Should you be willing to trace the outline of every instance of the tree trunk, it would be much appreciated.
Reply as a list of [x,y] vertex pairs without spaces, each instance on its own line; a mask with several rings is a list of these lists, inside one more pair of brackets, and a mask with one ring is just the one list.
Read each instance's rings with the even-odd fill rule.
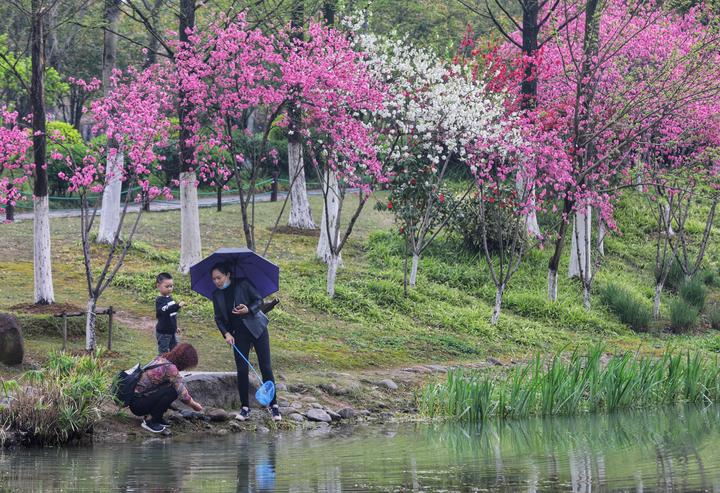
[[600,211],[596,211],[597,218],[598,222],[598,230],[597,245],[596,247],[599,255],[604,257],[604,240],[607,230],[606,225],[599,212]]
[[548,299],[553,302],[557,301],[558,285],[558,270],[548,269]]
[[[117,151],[114,157],[110,157],[109,149],[107,158],[108,168],[106,176],[106,184],[103,191],[102,204],[97,242],[107,244],[112,243],[118,228],[120,221],[122,179],[122,172],[124,164],[124,154]],[[131,193],[129,189],[127,193]]]
[[49,222],[49,198],[46,196],[34,198],[34,302],[37,304],[50,304],[54,302],[54,292],[52,276],[51,251],[50,231]]
[[45,34],[43,30],[44,24],[43,16],[41,9],[42,4],[41,0],[32,0],[31,7],[31,74],[30,98],[32,114],[34,169],[34,298],[35,304],[49,304],[54,302],[54,294],[52,277],[48,185],[46,166],[46,122],[44,92],[44,72],[45,68],[44,53],[44,46]]
[[289,178],[291,182],[290,197],[291,207],[288,226],[301,229],[315,229],[316,226],[312,218],[306,187],[302,147],[302,143],[293,139],[288,139]]
[[492,314],[491,320],[491,324],[494,325],[498,323],[501,312],[501,307],[504,290],[507,287],[503,284],[496,287],[496,293],[495,302]]
[[7,203],[5,207],[5,217],[6,215],[5,221],[9,223],[14,221],[14,207],[11,203]]
[[[196,182],[196,176],[193,169],[194,149],[188,142],[192,136],[192,131],[187,117],[194,109],[181,90],[178,115],[180,130],[179,140],[180,156],[180,190],[181,212],[181,250],[179,271],[186,274],[190,267],[201,259],[201,242]],[[195,26],[195,20],[196,0],[180,0],[179,39],[182,43],[189,43],[188,30],[192,30]]]
[[[305,176],[301,133],[300,135],[302,117],[296,100],[290,100],[288,108],[289,125],[288,130],[288,153],[291,207],[288,226],[300,229],[317,229],[312,217],[307,194]],[[292,0],[291,25],[293,29],[292,38],[299,41],[303,39],[304,13],[304,0]],[[299,91],[299,86],[294,89]]]
[[[339,228],[337,228],[338,214],[340,203],[340,192],[336,172],[327,169],[325,176],[325,182],[322,186],[326,187],[325,202],[323,205],[322,216],[320,224],[320,235],[316,251],[316,256],[327,264],[332,254],[332,250],[338,246],[339,242]],[[342,265],[341,255],[339,255],[339,264]],[[329,227],[330,235],[327,232]],[[331,241],[328,240],[332,237]]]
[[[558,274],[560,260],[564,246],[565,236],[567,232],[568,222],[567,220],[563,219],[560,225],[555,245],[555,249],[553,254],[548,263],[548,296],[551,301],[557,301]],[[563,209],[563,218],[569,218],[572,210],[573,204],[571,200],[565,199]]]
[[672,222],[670,206],[669,204],[665,204],[664,207],[665,222],[667,234],[668,238],[672,238],[676,235],[672,227]]
[[[107,157],[107,179],[103,192],[99,231],[97,239],[97,243],[111,243],[114,239],[120,220],[121,182],[123,163],[123,154],[117,151],[112,159],[110,148],[115,147],[113,139],[109,139]],[[104,20],[106,27],[104,35],[102,75],[103,91],[104,95],[108,94],[110,89],[112,73],[116,66],[118,36],[114,33],[118,32],[120,11],[119,6],[119,0],[105,0]]]
[[200,261],[202,253],[201,240],[199,225],[198,197],[196,183],[196,177],[194,172],[181,172],[180,183],[181,221],[181,253],[179,270],[183,273],[188,273],[191,266]]
[[657,283],[655,288],[655,292],[653,310],[653,316],[656,320],[660,318],[660,314],[661,294],[665,283]]
[[86,350],[89,354],[94,351],[96,347],[96,306],[97,300],[91,296],[87,301],[86,320]]
[[217,188],[217,198],[216,211],[221,213],[222,209],[222,186],[218,185]]
[[338,266],[339,264],[339,256],[332,254],[328,262],[327,283],[327,293],[331,298],[334,297],[335,291],[335,284]]
[[590,282],[583,281],[583,303],[584,307],[587,311],[591,309],[591,301]]
[[590,267],[590,262],[591,226],[592,222],[591,218],[592,210],[590,206],[587,206],[584,213],[577,211],[575,215],[571,244],[570,261],[568,277],[575,277],[588,278],[591,276]]
[[411,267],[409,284],[412,288],[416,286],[417,273],[420,255],[413,251],[413,255]]

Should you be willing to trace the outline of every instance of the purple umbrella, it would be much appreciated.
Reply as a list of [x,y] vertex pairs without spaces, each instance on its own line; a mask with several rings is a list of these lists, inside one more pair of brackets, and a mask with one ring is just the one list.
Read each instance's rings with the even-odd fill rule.
[[221,248],[203,260],[190,267],[191,289],[211,300],[213,292],[217,289],[212,280],[212,268],[219,263],[225,263],[231,270],[234,279],[247,278],[254,286],[262,298],[279,290],[279,267],[251,250],[247,248]]

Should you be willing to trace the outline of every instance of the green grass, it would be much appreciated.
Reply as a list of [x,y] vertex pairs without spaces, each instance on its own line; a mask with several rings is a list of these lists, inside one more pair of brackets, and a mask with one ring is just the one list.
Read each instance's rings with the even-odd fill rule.
[[[570,343],[590,345],[601,340],[612,349],[632,349],[643,343],[655,353],[670,347],[720,351],[720,339],[715,333],[677,336],[667,331],[669,320],[653,323],[659,334],[635,334],[624,320],[600,300],[601,287],[615,282],[645,306],[651,304],[654,292],[654,263],[653,228],[646,204],[631,196],[621,201],[616,210],[621,234],[607,237],[603,265],[597,273],[591,311],[583,308],[579,282],[566,279],[567,255],[561,261],[558,303],[546,300],[546,272],[550,249],[529,251],[506,291],[500,323],[494,326],[489,323],[495,292],[483,259],[462,252],[456,239],[442,236],[421,256],[417,286],[403,294],[403,242],[395,232],[392,215],[366,207],[343,253],[344,266],[339,271],[334,300],[325,295],[325,265],[314,259],[317,237],[276,233],[266,256],[281,267],[280,306],[270,313],[274,368],[280,372],[302,372],[308,369],[355,369],[402,366],[416,362],[476,361],[491,356],[521,359],[539,351],[557,350]],[[226,371],[234,368],[233,357],[214,326],[211,303],[190,291],[188,275],[176,274],[180,235],[179,210],[145,214],[123,268],[100,300],[99,307],[112,306],[121,313],[117,314],[111,363],[115,369],[148,360],[157,352],[153,332],[154,321],[155,275],[162,270],[174,273],[176,298],[189,303],[179,316],[182,339],[198,347],[200,370]],[[0,310],[32,301],[32,222],[0,225]],[[53,265],[56,301],[84,307],[87,294],[76,217],[51,220]],[[227,205],[220,214],[210,207],[199,210],[204,254],[221,247],[244,244],[238,205]],[[39,363],[62,344],[57,319],[23,315],[28,359]],[[282,203],[258,203],[256,235],[260,251],[264,247]],[[79,350],[84,346],[82,319],[73,320],[71,330],[71,349]],[[707,255],[707,268],[717,272],[718,250],[712,242]],[[94,268],[107,247],[93,245]],[[320,212],[320,199],[310,197],[314,213]],[[719,296],[712,286],[707,297],[713,303]],[[17,371],[0,367],[0,375]],[[666,300],[662,303],[663,315],[667,317]],[[106,343],[101,329],[100,342]]]

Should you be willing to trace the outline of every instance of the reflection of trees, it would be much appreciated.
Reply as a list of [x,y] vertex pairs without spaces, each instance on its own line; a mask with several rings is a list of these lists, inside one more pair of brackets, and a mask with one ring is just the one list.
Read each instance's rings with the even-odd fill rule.
[[486,489],[497,491],[537,491],[570,490],[577,492],[617,489],[641,491],[698,490],[720,486],[719,407],[702,410],[675,408],[650,413],[636,412],[612,415],[497,422],[480,425],[402,425],[363,429],[352,434],[341,431],[314,437],[305,434],[283,433],[276,435],[239,434],[225,438],[214,437],[200,442],[184,443],[178,439],[160,440],[109,448],[21,450],[0,454],[0,488],[51,492],[55,490],[126,491],[224,491],[235,481],[237,491],[310,491],[339,492],[350,489],[420,491]]
[[718,432],[717,423],[720,416],[720,408],[715,406],[707,409],[687,408],[669,408],[651,412],[628,412],[619,414],[564,418],[553,418],[494,422],[471,426],[462,426],[463,432],[452,432],[453,426],[445,428],[439,426],[427,431],[427,438],[435,449],[446,449],[450,463],[466,460],[476,466],[469,470],[477,475],[470,484],[481,484],[487,487],[518,484],[515,480],[531,485],[538,483],[535,471],[541,470],[542,481],[552,484],[570,484],[573,491],[581,492],[616,481],[642,489],[649,457],[655,457],[655,465],[659,488],[710,488],[715,478],[708,477],[703,458],[714,460],[720,450],[720,446],[707,438]]

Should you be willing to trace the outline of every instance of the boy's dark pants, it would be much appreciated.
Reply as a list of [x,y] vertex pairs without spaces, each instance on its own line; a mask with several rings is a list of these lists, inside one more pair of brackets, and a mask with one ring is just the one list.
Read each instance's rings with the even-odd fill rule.
[[158,354],[161,355],[170,351],[177,346],[178,342],[178,338],[176,333],[171,334],[161,333],[156,331],[156,337],[158,345]]
[[147,392],[140,394],[136,394],[129,406],[131,411],[137,416],[151,415],[154,422],[161,420],[164,414],[173,402],[177,399],[178,395],[174,387],[169,383],[164,383]]

